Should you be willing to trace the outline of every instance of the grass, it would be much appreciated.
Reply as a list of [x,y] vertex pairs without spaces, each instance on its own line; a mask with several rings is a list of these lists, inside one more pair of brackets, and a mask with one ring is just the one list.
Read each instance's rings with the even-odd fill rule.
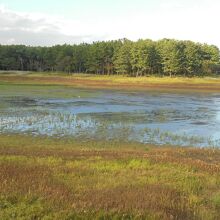
[[23,84],[1,83],[1,78],[0,80],[0,92],[1,90],[0,96],[8,97],[13,96],[22,96],[34,98],[60,98],[64,99],[75,98],[81,97],[82,98],[98,96],[101,93],[97,91],[93,91],[93,93],[92,93],[83,89],[74,89],[73,87],[62,85],[54,85],[34,84]]
[[68,138],[61,139],[44,137],[36,137],[20,135],[0,135],[0,219],[208,219],[217,219],[220,215],[220,149],[183,148],[166,146],[160,147],[135,143],[92,141],[80,141]]
[[191,91],[201,91],[207,92],[220,90],[220,77],[194,77],[190,78],[182,77],[156,77],[158,76],[141,77],[133,78],[135,77],[115,76],[104,76],[88,74],[78,74],[68,75],[61,73],[33,73],[29,72],[20,74],[16,72],[12,72],[8,73],[0,72],[0,82],[6,84],[10,83],[21,84],[34,84],[57,85],[65,85],[83,88],[106,89],[113,89],[136,90],[157,90],[174,91],[174,90],[186,92]]

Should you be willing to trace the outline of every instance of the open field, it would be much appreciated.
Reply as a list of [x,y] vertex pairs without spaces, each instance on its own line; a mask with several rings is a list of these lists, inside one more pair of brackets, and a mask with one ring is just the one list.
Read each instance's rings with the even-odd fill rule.
[[0,219],[113,219],[213,219],[217,220],[220,215],[220,149],[176,148],[167,146],[159,147],[134,143],[91,141],[86,142],[69,139],[62,139],[16,135],[0,135]]
[[11,83],[30,84],[65,85],[83,88],[106,89],[113,89],[136,90],[156,90],[175,91],[173,90],[182,91],[197,91],[210,92],[220,91],[220,78],[208,77],[199,78],[199,77],[190,78],[178,77],[140,77],[134,78],[136,77],[114,76],[106,76],[83,74],[78,74],[68,75],[60,73],[44,73],[8,72],[0,72],[0,83]]

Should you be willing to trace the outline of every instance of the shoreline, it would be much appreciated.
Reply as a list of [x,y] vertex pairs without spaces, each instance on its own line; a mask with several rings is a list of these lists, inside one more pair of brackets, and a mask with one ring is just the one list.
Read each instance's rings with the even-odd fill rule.
[[68,75],[62,75],[60,74],[52,75],[41,73],[33,73],[29,74],[0,74],[0,83],[19,84],[53,85],[73,86],[77,88],[100,89],[108,89],[130,91],[152,91],[183,92],[220,92],[220,78],[212,78],[208,77],[200,78],[195,77],[193,78],[186,78],[178,77],[174,78],[166,77],[142,77],[136,78],[121,76],[103,76],[76,74],[70,76]]

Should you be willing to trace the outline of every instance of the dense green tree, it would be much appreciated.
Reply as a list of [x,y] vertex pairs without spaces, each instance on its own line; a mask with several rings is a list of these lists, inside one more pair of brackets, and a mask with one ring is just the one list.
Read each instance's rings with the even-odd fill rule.
[[215,71],[215,67],[217,67],[219,63],[220,58],[219,56],[220,52],[218,48],[216,46],[212,45],[211,45],[203,44],[205,45],[201,45],[202,60],[201,58],[203,73],[210,74],[214,71]]
[[218,48],[213,45],[201,44],[190,41],[181,41],[169,39],[164,39],[159,41],[145,40],[139,40],[135,42],[125,39],[120,40],[95,42],[91,44],[67,45],[67,44],[50,47],[35,47],[19,45],[0,45],[0,70],[7,70],[34,71],[59,71],[71,73],[77,73],[112,74],[120,74],[132,76],[154,75],[156,74],[173,76],[177,75],[184,76],[189,76],[211,74],[220,72],[220,53]]
[[183,75],[191,76],[197,74],[201,74],[202,70],[202,55],[201,46],[198,44],[196,44],[191,41],[185,41],[184,44],[185,48],[184,49],[184,53],[185,59],[184,66],[185,74]]
[[133,73],[136,73],[136,76],[143,75],[151,74],[156,73],[159,69],[159,58],[157,50],[156,52],[155,44],[153,41],[149,40],[140,40],[136,42],[131,49],[131,64]]
[[123,75],[128,74],[132,74],[131,59],[131,49],[133,44],[134,43],[126,39],[124,39],[121,41],[122,43],[121,47],[117,50],[114,56],[114,67],[117,74],[121,74]]
[[182,46],[179,42],[175,40],[165,39],[158,42],[158,51],[160,55],[161,58],[162,70],[165,75],[173,76],[174,75],[180,74],[183,70],[183,63],[185,59]]

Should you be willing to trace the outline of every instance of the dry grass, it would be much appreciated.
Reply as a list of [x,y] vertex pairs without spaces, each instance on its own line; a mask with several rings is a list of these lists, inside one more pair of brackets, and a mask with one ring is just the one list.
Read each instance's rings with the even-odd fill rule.
[[28,136],[14,135],[8,136],[0,135],[0,219],[110,219],[217,219],[220,215],[220,149],[172,148],[168,146],[158,147],[133,143],[105,142],[97,142],[93,141],[83,142],[67,139],[58,140],[53,138],[40,138]]
[[5,83],[10,83],[33,84],[42,84],[65,85],[84,88],[104,89],[112,89],[139,90],[161,90],[170,91],[176,90],[185,92],[189,90],[196,91],[202,91],[206,92],[213,91],[220,91],[220,78],[206,77],[201,78],[197,77],[190,78],[178,77],[172,77],[174,78],[166,77],[139,77],[139,78],[119,76],[103,76],[84,74],[80,74],[68,75],[60,74],[36,73],[20,74],[14,73],[16,74],[0,74],[0,82]]

